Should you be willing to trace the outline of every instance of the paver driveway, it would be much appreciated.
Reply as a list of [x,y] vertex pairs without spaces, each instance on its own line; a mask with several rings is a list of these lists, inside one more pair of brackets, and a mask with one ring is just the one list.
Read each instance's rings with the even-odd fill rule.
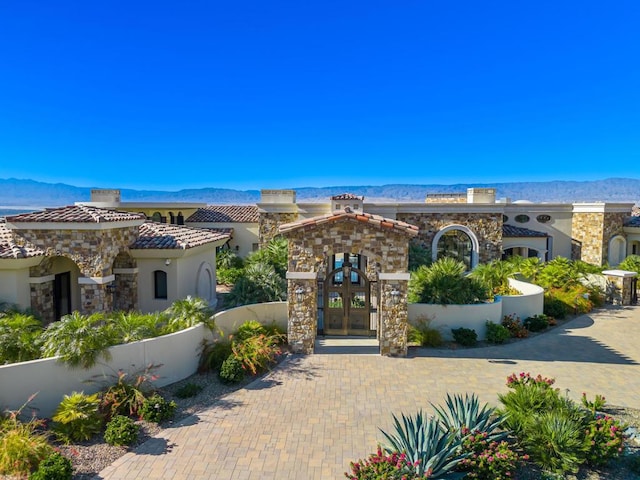
[[510,373],[524,371],[556,378],[556,385],[577,401],[584,390],[591,397],[598,393],[604,394],[610,404],[640,408],[640,307],[611,308],[575,319],[545,334],[504,346],[473,349],[451,350],[416,349],[408,358],[389,358],[376,355],[324,353],[307,356],[292,356],[270,374],[227,396],[219,404],[183,421],[175,428],[165,430],[133,452],[122,457],[95,477],[103,479],[291,479],[302,480],[343,478],[350,461],[368,456],[382,439],[378,428],[391,429],[392,413],[413,413],[421,408],[431,411],[430,402],[440,404],[446,393],[476,392],[483,402],[497,404],[497,393],[506,391],[505,379]]

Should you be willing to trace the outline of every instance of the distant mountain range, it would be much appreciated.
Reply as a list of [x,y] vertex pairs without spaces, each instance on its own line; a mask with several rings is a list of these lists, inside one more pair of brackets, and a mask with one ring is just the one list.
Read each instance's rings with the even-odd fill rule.
[[[497,193],[496,198],[508,198],[512,201],[525,200],[536,202],[591,202],[591,201],[640,203],[640,179],[622,178],[610,178],[596,181],[561,181],[442,185],[436,184],[423,185],[397,184],[378,186],[339,186],[320,188],[307,187],[291,188],[296,191],[298,201],[305,202],[326,201],[333,195],[348,193],[364,196],[366,201],[424,202],[427,193],[465,193],[468,187],[496,187]],[[0,180],[0,217],[7,208],[14,214],[17,210],[26,211],[44,207],[70,205],[80,201],[90,201],[91,188],[80,187],[59,183],[55,184],[39,182],[31,180],[10,178]],[[260,190],[239,190],[216,188],[203,188],[174,191],[161,191],[121,189],[121,201],[126,202],[200,202],[210,204],[256,204],[260,198]]]

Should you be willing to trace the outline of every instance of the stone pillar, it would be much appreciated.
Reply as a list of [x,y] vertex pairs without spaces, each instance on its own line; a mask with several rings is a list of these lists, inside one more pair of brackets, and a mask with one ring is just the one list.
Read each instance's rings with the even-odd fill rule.
[[605,276],[610,284],[611,288],[607,295],[607,301],[615,305],[628,305],[632,304],[633,294],[632,285],[633,287],[633,279],[637,276],[636,272],[620,270],[606,270],[602,272]]
[[317,327],[317,299],[316,274],[313,272],[287,272],[288,284],[288,342],[293,352],[296,353],[313,354],[314,350]]
[[77,280],[80,286],[80,297],[82,300],[81,309],[81,313],[87,315],[99,312],[109,312],[113,310],[113,295],[109,290],[108,285],[115,280],[115,276],[111,275],[106,277],[81,277]]
[[401,273],[390,274],[380,273],[379,277],[381,290],[381,301],[378,331],[378,337],[380,345],[380,354],[386,356],[407,356],[407,350],[408,316],[407,299],[407,290],[409,274]]
[[129,311],[138,309],[138,268],[122,268],[120,269],[114,269],[115,277],[113,297],[114,296],[113,304],[115,310]]
[[45,326],[55,320],[54,287],[55,275],[49,275],[42,277],[30,277],[30,302],[32,310],[39,316]]

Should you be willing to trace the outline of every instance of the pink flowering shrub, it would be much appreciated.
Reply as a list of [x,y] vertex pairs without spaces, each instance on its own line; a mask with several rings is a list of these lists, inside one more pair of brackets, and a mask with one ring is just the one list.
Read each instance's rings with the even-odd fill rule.
[[413,480],[426,479],[430,477],[430,472],[425,473],[424,476],[417,476],[414,469],[415,465],[411,464],[404,453],[397,453],[385,454],[379,445],[377,452],[370,455],[368,459],[350,463],[351,472],[345,472],[346,478],[350,480]]
[[543,377],[539,374],[535,377],[533,377],[527,372],[522,372],[517,375],[515,373],[508,376],[507,379],[507,386],[510,388],[516,388],[519,386],[528,386],[532,385],[549,386],[549,387],[555,383],[554,379]]
[[612,459],[617,457],[622,453],[626,437],[625,432],[627,426],[608,416],[599,414],[594,417],[585,430],[585,442],[587,449],[586,461],[591,464],[600,466],[605,465]]
[[502,480],[515,478],[515,472],[523,462],[529,459],[528,455],[520,455],[516,452],[512,450],[510,445],[505,441],[498,442],[494,441],[488,441],[486,432],[475,431],[471,434],[463,428],[463,434],[469,435],[463,440],[462,449],[462,454],[468,453],[469,455],[461,461],[458,468],[463,471],[468,472],[464,478],[484,480]]

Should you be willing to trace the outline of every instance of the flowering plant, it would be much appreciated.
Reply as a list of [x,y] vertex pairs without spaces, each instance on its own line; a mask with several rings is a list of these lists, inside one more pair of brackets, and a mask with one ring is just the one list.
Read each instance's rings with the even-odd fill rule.
[[601,410],[605,406],[606,402],[606,398],[602,395],[598,394],[595,397],[593,401],[588,400],[585,392],[582,393],[581,401],[583,406],[591,411],[595,415],[597,411]]
[[515,388],[519,386],[538,385],[545,386],[549,387],[555,383],[555,379],[544,377],[542,377],[539,373],[536,377],[532,377],[529,372],[522,372],[517,375],[515,373],[508,376],[507,379],[507,386],[510,388]]
[[430,472],[426,472],[423,476],[417,476],[414,472],[414,465],[408,460],[406,454],[394,452],[387,455],[383,452],[382,448],[378,446],[377,452],[370,455],[368,459],[350,463],[351,472],[345,472],[346,478],[350,480],[416,480],[430,478]]
[[594,418],[588,425],[585,431],[585,443],[588,449],[586,458],[589,463],[593,465],[605,465],[612,459],[618,457],[622,452],[626,436],[624,432],[627,426],[612,418],[606,415],[597,414]]
[[463,440],[462,451],[471,454],[460,462],[460,469],[467,472],[465,478],[484,480],[500,480],[514,478],[517,468],[525,461],[529,459],[528,455],[520,455],[511,449],[510,445],[505,441],[498,442],[494,441],[490,442],[487,439],[487,433],[476,431],[469,433],[468,429],[463,429],[463,434],[467,434],[467,437]]

